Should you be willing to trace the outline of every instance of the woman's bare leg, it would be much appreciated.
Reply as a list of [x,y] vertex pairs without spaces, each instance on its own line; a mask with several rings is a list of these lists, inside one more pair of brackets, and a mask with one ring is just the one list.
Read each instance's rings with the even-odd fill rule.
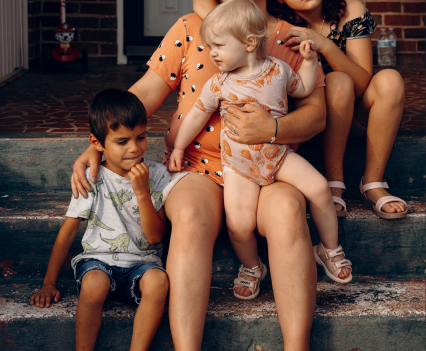
[[[251,268],[259,266],[259,260],[257,246],[257,241],[254,232],[256,225],[256,219],[257,207],[260,189],[259,185],[251,181],[236,173],[230,172],[224,176],[224,198],[227,228],[229,237],[233,248],[238,258],[245,267]],[[250,289],[244,286],[235,288],[235,292],[239,295],[247,297],[252,294]],[[243,278],[253,282],[256,278],[251,276],[243,275]]]
[[172,224],[172,231],[166,269],[169,276],[170,287],[169,310],[170,325],[174,344],[175,351],[200,351],[209,297],[211,280],[213,247],[220,228],[223,217],[223,192],[222,188],[206,177],[198,174],[190,174],[178,182],[169,195],[165,205],[166,213]]
[[[401,76],[397,71],[390,69],[386,69],[376,74],[372,79],[368,87],[363,96],[361,103],[356,106],[355,113],[355,117],[359,123],[367,128],[367,145],[366,166],[364,176],[364,183],[377,182],[383,181],[384,172],[401,122],[405,96],[405,89],[404,82]],[[367,195],[372,202],[377,202],[381,197],[390,195],[384,188],[368,190]],[[403,203],[397,202],[392,202],[383,206],[382,210],[391,213],[404,211],[405,207]]]
[[[328,181],[344,181],[343,166],[343,162],[346,145],[352,121],[354,106],[354,86],[352,78],[344,72],[332,72],[326,75],[326,86],[327,122],[325,130],[321,134],[324,162],[325,176]],[[331,188],[331,192],[333,196],[342,197],[342,189],[336,188]],[[342,206],[335,203],[336,211],[342,210]]]
[[259,200],[257,221],[259,233],[266,238],[268,243],[270,271],[272,280],[272,285],[285,347],[285,351],[309,351],[309,338],[314,314],[316,298],[316,284],[317,280],[316,267],[309,231],[306,219],[306,210],[305,201],[300,192],[288,184],[277,182],[261,189]]

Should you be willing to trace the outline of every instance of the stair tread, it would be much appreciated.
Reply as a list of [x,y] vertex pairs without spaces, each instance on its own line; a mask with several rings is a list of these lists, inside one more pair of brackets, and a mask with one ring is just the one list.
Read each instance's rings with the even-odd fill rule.
[[[63,219],[69,204],[71,193],[55,193],[51,194],[41,193],[22,193],[10,195],[5,193],[0,193],[0,221],[16,220],[21,219]],[[344,198],[348,207],[348,215],[346,219],[373,218],[378,218],[372,211],[372,210],[361,204],[359,195],[354,193],[346,195],[346,192]],[[408,204],[408,218],[421,218],[426,217],[426,204],[424,196],[401,196]]]
[[[328,317],[361,317],[368,316],[391,317],[422,317],[426,316],[425,307],[425,280],[396,281],[368,278],[343,285],[327,281],[319,281],[317,288],[317,300],[315,316]],[[18,284],[0,285],[0,323],[21,318],[44,318],[59,317],[70,318],[74,317],[78,300],[75,294],[75,282],[69,280],[61,283],[68,287],[68,293],[64,293],[61,302],[53,303],[51,307],[42,309],[31,306],[28,302],[31,295],[38,287],[33,284]],[[277,315],[272,291],[262,291],[258,298],[251,301],[244,301],[233,298],[232,289],[222,288],[212,288],[208,308],[208,316],[216,318],[251,319]],[[135,306],[126,305],[120,302],[109,302],[104,307],[104,318],[133,318],[135,311]]]

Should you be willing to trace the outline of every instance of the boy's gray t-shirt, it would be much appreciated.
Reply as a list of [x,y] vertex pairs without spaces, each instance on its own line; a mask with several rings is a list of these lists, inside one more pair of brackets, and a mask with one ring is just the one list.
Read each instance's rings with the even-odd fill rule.
[[[94,183],[90,182],[92,189],[86,200],[82,195],[77,199],[72,197],[66,216],[67,217],[88,219],[88,225],[82,240],[83,252],[71,260],[71,264],[75,272],[77,262],[83,259],[97,259],[110,265],[128,268],[138,263],[145,262],[154,262],[162,267],[162,243],[150,245],[143,232],[140,222],[139,208],[136,196],[132,188],[130,178],[121,177],[107,168],[99,166],[98,181]],[[149,167],[149,189],[154,207],[157,211],[163,206],[163,190],[170,183],[171,177],[164,165],[146,160],[145,164]],[[86,178],[90,180],[90,168],[86,169]]]

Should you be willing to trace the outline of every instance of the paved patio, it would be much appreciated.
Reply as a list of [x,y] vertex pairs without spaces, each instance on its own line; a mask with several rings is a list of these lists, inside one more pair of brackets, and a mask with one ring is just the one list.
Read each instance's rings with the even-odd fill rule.
[[[83,74],[79,66],[66,66],[62,72],[55,72],[43,75],[34,71],[27,72],[13,80],[0,86],[0,132],[9,133],[32,133],[36,132],[47,133],[69,133],[88,132],[87,111],[89,102],[96,93],[104,89],[114,87],[127,89],[139,79],[147,68],[146,66],[130,66],[90,67],[89,74]],[[425,130],[425,69],[421,66],[397,68],[404,78],[406,86],[406,100],[401,130]],[[172,92],[159,109],[151,118],[148,125],[148,131],[152,133],[164,133],[173,112],[176,108],[176,93]]]

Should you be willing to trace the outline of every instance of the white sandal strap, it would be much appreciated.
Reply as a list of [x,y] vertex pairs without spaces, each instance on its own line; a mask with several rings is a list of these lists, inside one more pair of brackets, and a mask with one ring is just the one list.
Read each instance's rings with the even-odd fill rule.
[[350,266],[352,265],[351,261],[347,259],[345,259],[340,261],[334,262],[332,262],[334,269],[337,270],[343,267]]
[[338,181],[329,181],[328,184],[330,188],[339,188],[345,190],[346,190],[346,188],[344,182]]
[[333,202],[342,206],[344,211],[348,210],[347,209],[345,201],[343,199],[336,196],[332,196],[333,200]]
[[238,277],[234,279],[234,288],[238,286],[246,287],[250,289],[253,293],[256,289],[257,287],[257,282],[255,281],[247,281],[240,277]]
[[403,200],[397,197],[393,196],[384,196],[377,201],[375,207],[377,211],[381,211],[383,205],[387,203],[394,202],[400,202],[407,206],[406,202]]
[[245,275],[251,276],[257,278],[261,278],[262,272],[262,270],[257,267],[259,269],[252,269],[248,268],[243,265],[240,268],[240,270],[238,276]]
[[343,250],[342,246],[339,245],[336,249],[325,249],[325,248],[323,245],[324,253],[325,257],[327,260],[339,255],[345,255]]
[[373,182],[365,184],[363,184],[363,178],[361,178],[361,181],[359,187],[361,194],[364,194],[366,191],[377,188],[383,188],[388,189],[389,187],[387,183],[388,182]]

